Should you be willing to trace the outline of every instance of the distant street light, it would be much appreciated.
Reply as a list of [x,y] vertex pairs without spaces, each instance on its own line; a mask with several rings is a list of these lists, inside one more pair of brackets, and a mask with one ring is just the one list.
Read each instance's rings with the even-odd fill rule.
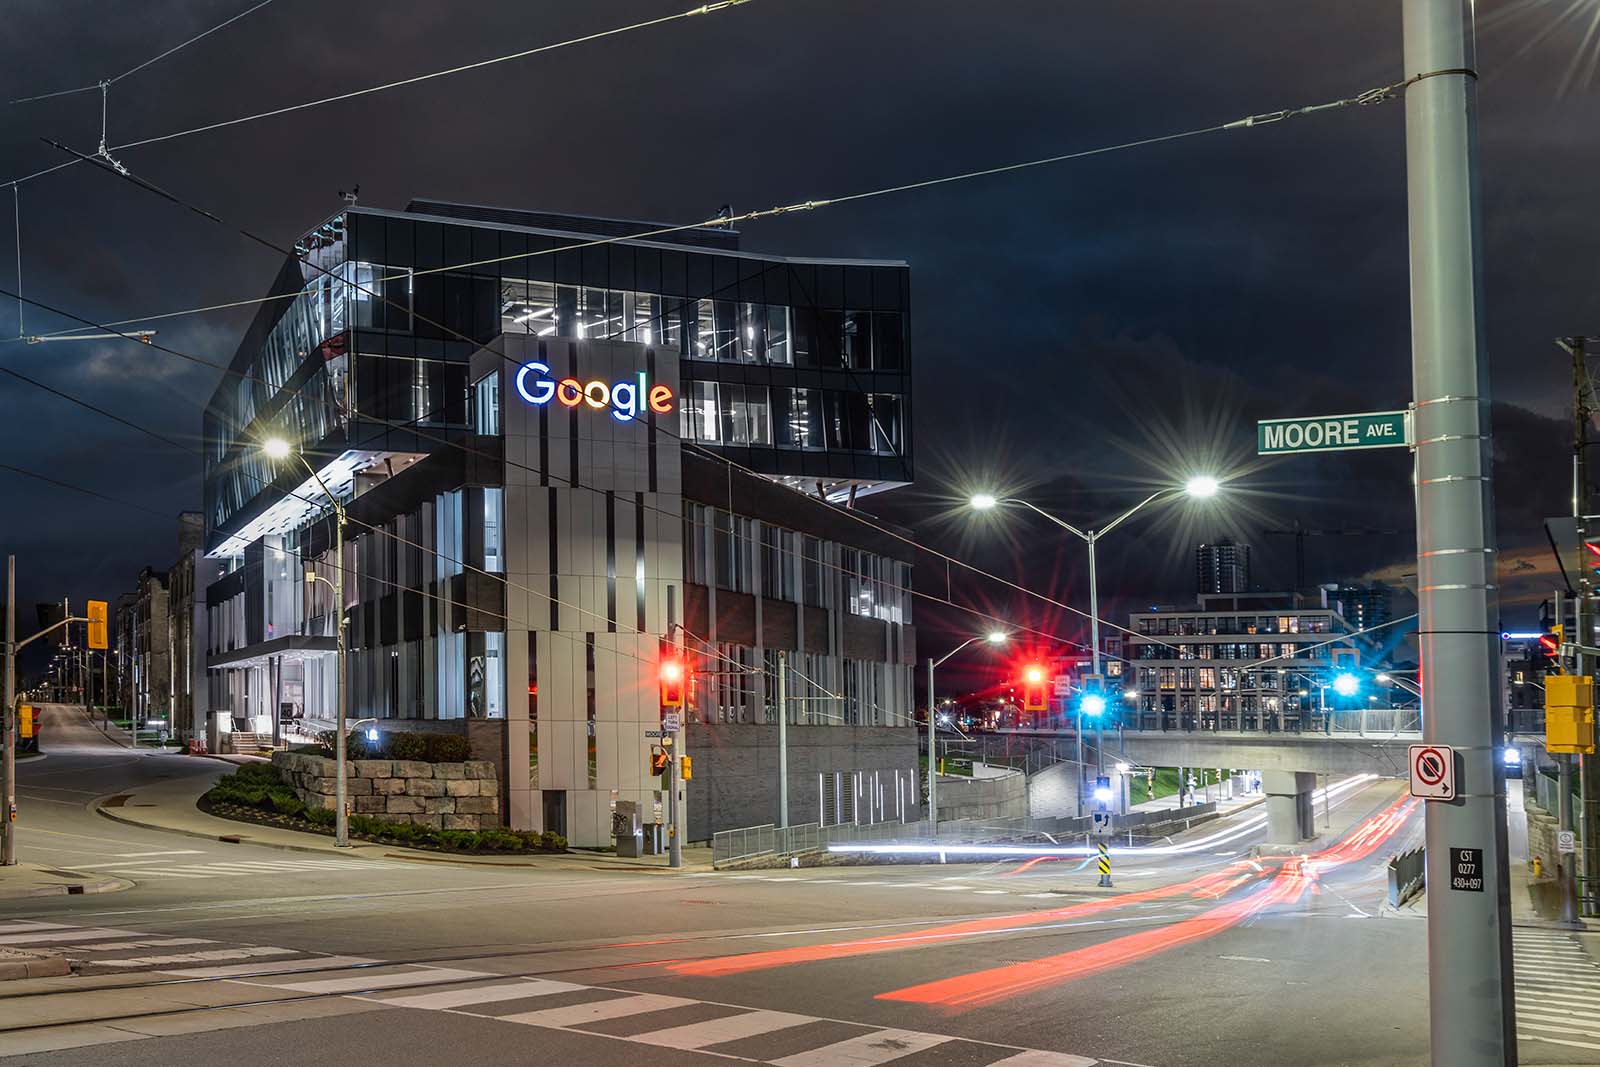
[[[261,443],[262,452],[270,459],[280,461],[295,455],[331,502],[336,518],[334,597],[334,618],[336,633],[337,681],[335,745],[336,779],[335,847],[349,847],[347,801],[346,732],[347,677],[343,585],[344,566],[343,539],[346,516],[344,505],[324,482],[315,468],[283,437],[272,437]],[[308,570],[313,581],[318,577]]]
[[[936,726],[941,719],[935,712],[934,672],[937,667],[980,639],[995,647],[1009,640],[1009,634],[999,630],[992,630],[985,634],[971,636],[939,659],[929,658],[927,664],[928,743],[927,757],[928,813],[930,833],[937,834],[937,808],[936,804],[937,774],[937,755]],[[948,718],[944,716],[943,721],[948,724]]]
[[[1024,500],[1013,498],[1002,499],[987,493],[971,495],[969,503],[977,511],[990,511],[1002,504],[1020,505],[1049,520],[1085,542],[1088,549],[1088,567],[1090,594],[1091,650],[1092,674],[1101,677],[1101,651],[1096,560],[1096,547],[1099,540],[1150,504],[1160,499],[1182,493],[1196,499],[1208,499],[1215,496],[1221,487],[1218,479],[1208,474],[1190,477],[1182,486],[1170,486],[1157,490],[1097,530],[1084,531]],[[1103,769],[1103,728],[1100,713],[1096,712],[1097,728],[1096,751],[1097,773]],[[1081,801],[1083,790],[1083,768],[1080,763],[1078,793]]]

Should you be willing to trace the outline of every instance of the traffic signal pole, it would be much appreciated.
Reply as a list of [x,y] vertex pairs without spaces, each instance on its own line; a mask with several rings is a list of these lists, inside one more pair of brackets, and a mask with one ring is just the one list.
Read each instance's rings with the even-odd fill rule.
[[7,559],[7,581],[4,662],[4,704],[0,727],[4,734],[3,752],[4,810],[0,814],[0,819],[3,823],[3,839],[0,843],[0,866],[16,865],[15,844],[16,790],[15,745],[17,731],[15,689],[15,556],[10,554]]
[[[1458,774],[1456,799],[1427,801],[1428,960],[1431,1060],[1434,1067],[1510,1067],[1517,1063],[1503,767],[1496,755],[1503,740],[1502,711],[1494,687],[1498,632],[1488,377],[1484,346],[1478,200],[1474,35],[1470,0],[1403,0],[1403,22],[1412,330],[1418,560],[1419,642],[1427,695],[1424,740],[1454,748]],[[1454,879],[1457,862],[1481,876]]]

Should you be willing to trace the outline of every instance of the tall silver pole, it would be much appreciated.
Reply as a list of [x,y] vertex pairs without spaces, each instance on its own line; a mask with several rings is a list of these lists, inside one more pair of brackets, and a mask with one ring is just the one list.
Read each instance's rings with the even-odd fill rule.
[[931,834],[937,834],[937,803],[936,799],[937,777],[937,767],[934,682],[935,659],[929,657],[927,665],[927,767],[928,819]]
[[[1504,714],[1494,691],[1493,654],[1499,628],[1495,580],[1488,378],[1484,347],[1478,222],[1472,0],[1403,0],[1404,73],[1417,80],[1405,90],[1411,286],[1421,668],[1429,688],[1423,725],[1426,742],[1454,746],[1458,773],[1456,800],[1426,802],[1431,1062],[1437,1067],[1504,1067],[1517,1061],[1503,770],[1496,754]],[[1451,881],[1455,861],[1479,861],[1479,890]]]
[[779,826],[785,828],[789,825],[787,726],[786,678],[787,670],[786,652],[779,650],[777,654],[777,708],[779,755]]
[[[1090,531],[1087,540],[1088,549],[1090,596],[1092,673],[1098,678],[1102,677],[1097,578],[1096,557],[1097,531]],[[1103,724],[1105,716],[1104,712],[1095,716],[1096,734],[1096,774],[1100,777],[1104,772],[1103,749]]]
[[[347,798],[346,737],[347,693],[346,634],[343,590],[345,563],[343,552],[343,534],[345,522],[345,511],[343,505],[329,493],[335,504],[336,528],[335,612],[337,663],[336,730],[335,745],[336,777],[336,808],[335,847],[349,847]],[[273,708],[274,718],[278,712]]]
[[15,741],[17,732],[15,691],[15,556],[9,555],[7,561],[7,585],[5,630],[4,701],[3,716],[0,716],[0,728],[4,733],[3,754],[4,810],[0,812],[0,822],[3,826],[3,841],[0,845],[0,865],[16,865],[15,830],[16,794]]
[[[1562,853],[1558,850],[1556,860],[1558,865],[1557,874],[1560,882],[1561,898],[1561,920],[1565,925],[1579,926],[1575,871],[1576,854]],[[1555,758],[1558,766],[1558,828],[1562,831],[1573,831],[1573,757],[1568,754],[1557,754]]]

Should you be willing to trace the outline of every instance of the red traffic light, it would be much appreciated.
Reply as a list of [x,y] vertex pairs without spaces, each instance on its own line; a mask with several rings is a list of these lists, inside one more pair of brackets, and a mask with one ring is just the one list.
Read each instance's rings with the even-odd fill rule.
[[681,708],[684,704],[684,685],[687,672],[683,660],[676,658],[663,658],[659,668],[660,690],[660,703],[663,708]]
[[1047,673],[1041,665],[1031,664],[1023,669],[1023,711],[1040,712],[1047,710],[1046,682]]

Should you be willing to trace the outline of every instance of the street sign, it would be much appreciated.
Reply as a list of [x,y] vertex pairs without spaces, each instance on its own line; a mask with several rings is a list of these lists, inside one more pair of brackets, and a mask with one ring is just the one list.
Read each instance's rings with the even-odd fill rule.
[[1410,438],[1408,412],[1403,410],[1330,416],[1267,420],[1258,421],[1258,455],[1409,446]]
[[1450,858],[1450,889],[1457,891],[1484,892],[1483,849],[1455,848],[1449,850]]
[[1097,836],[1108,836],[1114,831],[1111,812],[1097,811],[1093,813],[1092,833]]
[[1455,763],[1453,751],[1448,745],[1409,745],[1410,795],[1420,798],[1434,800],[1452,800],[1456,798],[1455,783]]
[[675,732],[681,729],[681,716],[677,713],[663,713],[661,716],[661,726],[663,730]]
[[1558,852],[1564,854],[1574,854],[1577,850],[1577,836],[1574,830],[1558,831],[1557,840]]
[[646,730],[643,735],[648,738],[665,738],[670,736],[673,731],[665,730]]

